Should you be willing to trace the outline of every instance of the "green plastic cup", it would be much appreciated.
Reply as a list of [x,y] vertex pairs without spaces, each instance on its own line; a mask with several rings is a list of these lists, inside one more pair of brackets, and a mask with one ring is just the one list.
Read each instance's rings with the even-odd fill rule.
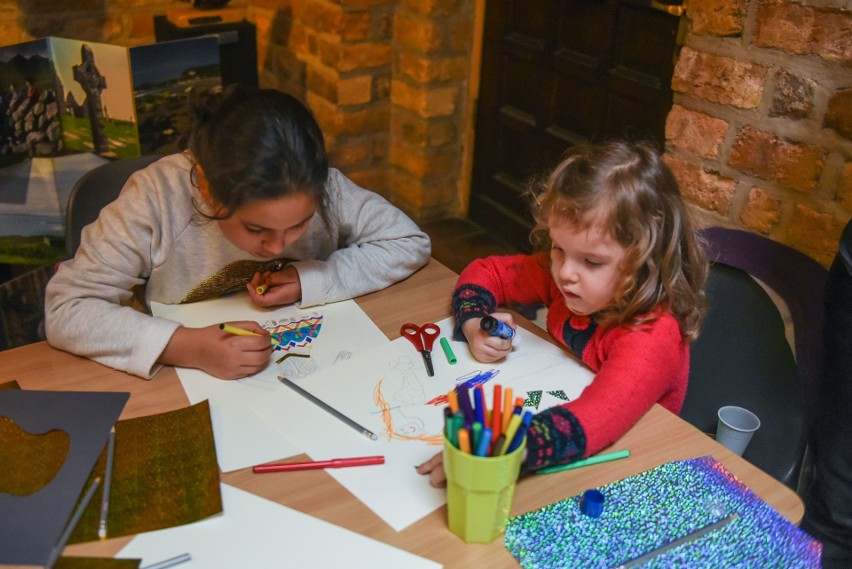
[[449,529],[467,543],[489,543],[504,533],[510,511],[516,483],[520,470],[525,441],[510,454],[497,457],[481,457],[462,452],[445,438],[443,454],[445,472],[447,479],[448,523]]

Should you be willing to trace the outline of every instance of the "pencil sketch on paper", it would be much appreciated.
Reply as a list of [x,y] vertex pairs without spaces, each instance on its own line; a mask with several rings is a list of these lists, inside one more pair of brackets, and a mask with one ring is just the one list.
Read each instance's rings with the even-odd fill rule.
[[381,414],[387,440],[421,441],[430,444],[441,444],[441,436],[427,433],[426,422],[420,413],[426,400],[426,393],[414,369],[414,363],[409,356],[400,356],[395,360],[391,360],[388,364],[389,370],[376,384],[373,391],[373,401]]
[[[414,363],[409,356],[401,356],[389,363],[390,371],[377,381],[373,391],[373,402],[382,416],[382,421],[387,440],[419,441],[432,445],[442,444],[441,426],[431,425],[436,432],[430,432],[427,415],[436,416],[430,409],[447,404],[447,394],[445,393],[427,400],[426,392],[416,372]],[[464,385],[469,388],[479,384],[484,384],[498,374],[500,370],[488,370],[471,372],[455,380],[456,385]]]

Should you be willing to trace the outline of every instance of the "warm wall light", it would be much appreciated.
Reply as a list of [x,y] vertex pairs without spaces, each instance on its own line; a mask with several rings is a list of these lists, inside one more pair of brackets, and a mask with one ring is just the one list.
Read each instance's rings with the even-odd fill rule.
[[193,7],[199,9],[217,9],[225,7],[229,2],[231,0],[193,0]]

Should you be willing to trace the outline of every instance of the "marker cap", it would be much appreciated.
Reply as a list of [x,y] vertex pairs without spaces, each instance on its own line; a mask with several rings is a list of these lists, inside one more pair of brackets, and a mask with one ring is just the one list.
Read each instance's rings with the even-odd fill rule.
[[584,492],[580,503],[581,512],[590,517],[595,518],[599,517],[602,513],[604,508],[605,497],[603,493],[597,490],[589,489]]

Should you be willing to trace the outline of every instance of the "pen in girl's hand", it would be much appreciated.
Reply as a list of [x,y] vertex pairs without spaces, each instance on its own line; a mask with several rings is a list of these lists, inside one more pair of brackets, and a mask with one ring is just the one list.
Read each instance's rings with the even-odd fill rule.
[[[253,336],[261,336],[261,334],[240,328],[226,323],[219,324],[220,329],[226,332],[234,335]],[[273,345],[279,345],[280,342],[276,339],[270,336],[270,340]]]

